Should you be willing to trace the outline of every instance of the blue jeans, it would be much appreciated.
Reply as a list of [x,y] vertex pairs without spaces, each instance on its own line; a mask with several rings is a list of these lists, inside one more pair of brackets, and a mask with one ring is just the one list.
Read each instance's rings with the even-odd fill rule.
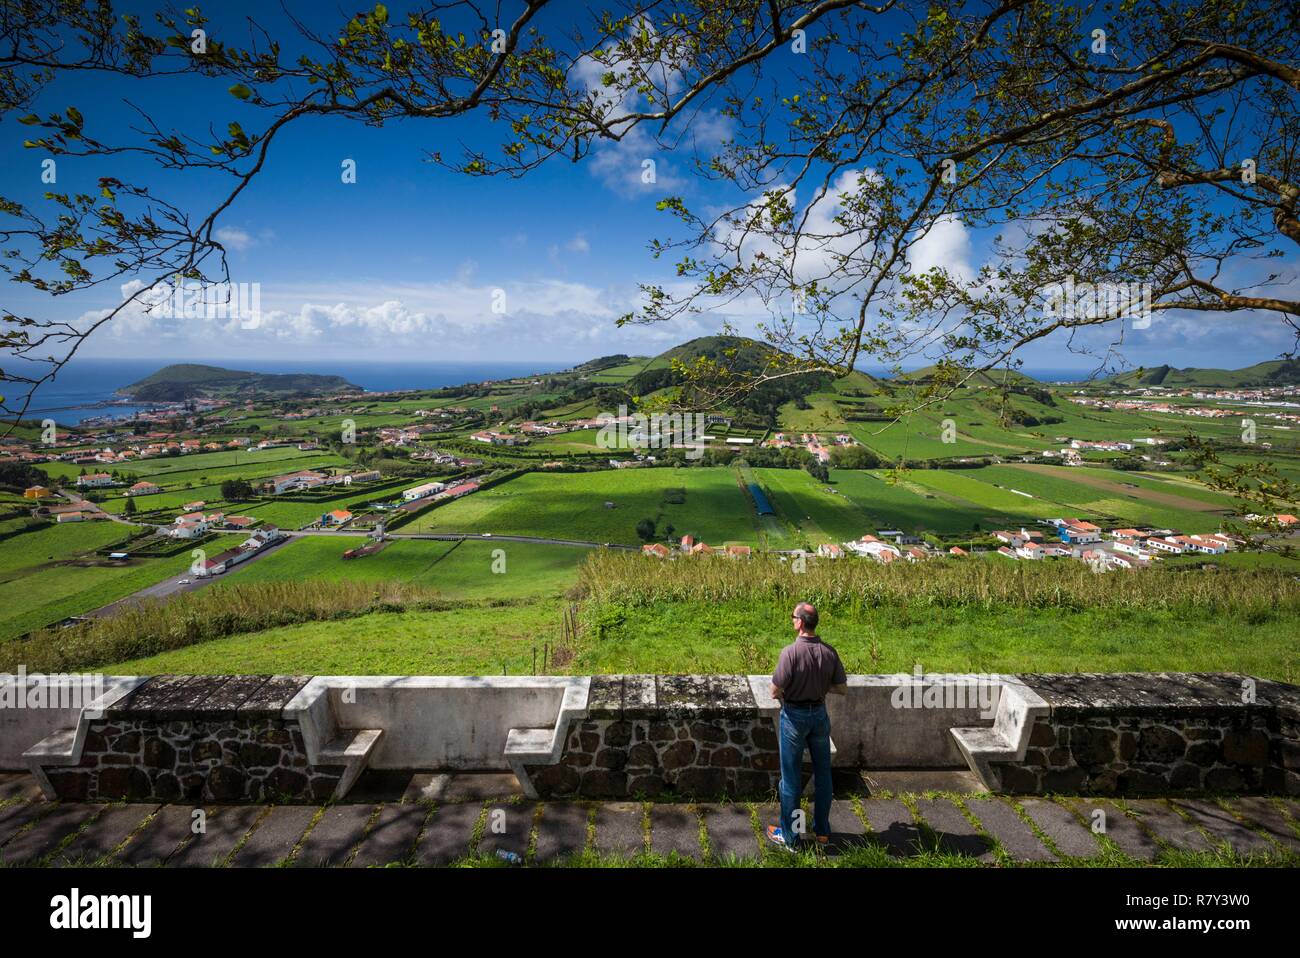
[[801,766],[805,747],[810,751],[814,774],[815,797],[814,802],[813,831],[818,836],[830,836],[829,815],[832,799],[830,736],[830,720],[824,704],[812,707],[783,705],[780,715],[779,734],[781,768],[780,797],[782,835],[790,846],[805,836],[796,836],[793,826],[793,818],[802,790]]

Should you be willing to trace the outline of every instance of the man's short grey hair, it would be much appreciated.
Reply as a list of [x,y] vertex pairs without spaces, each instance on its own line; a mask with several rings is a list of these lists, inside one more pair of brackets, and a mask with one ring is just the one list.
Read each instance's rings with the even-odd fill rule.
[[808,632],[815,631],[817,626],[819,617],[816,609],[812,604],[805,602],[800,602],[795,608],[793,613],[794,617],[798,618]]

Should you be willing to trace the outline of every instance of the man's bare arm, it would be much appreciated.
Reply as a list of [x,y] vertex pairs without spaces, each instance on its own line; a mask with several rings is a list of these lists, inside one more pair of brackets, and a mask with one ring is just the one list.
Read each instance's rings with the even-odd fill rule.
[[833,685],[828,690],[830,694],[841,695],[845,695],[847,692],[847,683],[843,683],[845,684]]
[[774,683],[771,686],[771,694],[773,698],[780,700],[783,698],[783,690]]

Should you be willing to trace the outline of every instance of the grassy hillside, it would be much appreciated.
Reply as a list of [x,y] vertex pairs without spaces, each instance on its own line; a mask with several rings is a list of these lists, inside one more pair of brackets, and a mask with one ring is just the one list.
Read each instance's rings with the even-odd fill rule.
[[121,395],[140,401],[177,401],[204,396],[321,394],[360,389],[339,376],[295,373],[291,374],[267,374],[225,369],[201,364],[172,364],[145,378],[118,390]]
[[1134,370],[1100,381],[1104,384],[1127,387],[1156,386],[1171,388],[1205,387],[1211,388],[1265,387],[1300,383],[1300,360],[1275,360],[1233,370],[1194,367],[1179,369],[1166,365]]
[[[781,647],[789,641],[789,607],[798,599],[814,600],[822,611],[822,634],[839,649],[850,672],[958,671],[962,672],[1228,670],[1295,682],[1300,672],[1293,636],[1300,621],[1300,586],[1287,571],[1245,568],[1237,571],[1159,571],[1105,578],[1076,565],[945,562],[901,569],[847,561],[812,561],[801,576],[775,560],[682,559],[672,562],[595,552],[579,570],[580,631],[547,672],[554,674],[702,672],[759,673],[770,670]],[[384,611],[339,620],[305,621],[191,645],[112,666],[112,670],[130,674],[250,671],[337,674],[531,674],[534,653],[562,638],[561,611],[567,600],[539,597],[424,611]]]

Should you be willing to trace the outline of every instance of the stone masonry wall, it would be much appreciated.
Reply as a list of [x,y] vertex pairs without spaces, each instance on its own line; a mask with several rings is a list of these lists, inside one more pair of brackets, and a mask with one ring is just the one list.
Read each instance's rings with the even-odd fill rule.
[[1074,792],[1105,794],[1155,794],[1173,792],[1300,792],[1300,738],[1295,687],[1226,674],[1108,674],[1104,675],[1031,675],[1022,677],[1051,706],[1051,714],[1035,721],[1023,762],[999,766],[1002,790],[1013,793]]
[[1013,793],[1084,792],[1103,794],[1148,794],[1183,791],[1265,791],[1270,739],[1264,715],[1187,717],[1174,714],[1156,715],[1115,714],[1104,716],[1060,714],[1035,722],[1023,764],[1008,767],[1002,774],[1002,788]]
[[526,767],[539,795],[552,797],[579,796],[594,798],[764,796],[771,794],[779,780],[779,751],[774,722],[760,714],[745,676],[681,676],[619,675],[592,677],[587,718],[570,727],[559,764]]
[[772,721],[760,718],[717,718],[708,720],[590,719],[574,724],[559,764],[527,767],[534,785],[543,797],[576,796],[602,798],[685,796],[699,797],[768,795],[779,781],[779,753]]
[[44,771],[61,800],[82,800],[266,802],[317,802],[329,799],[342,774],[340,767],[310,765],[299,723],[284,718],[284,708],[308,680],[301,676],[159,676],[148,680],[89,724],[79,765],[66,767],[46,767]]
[[[1228,673],[1110,673],[1020,676],[1047,704],[1048,714],[1035,720],[1023,761],[991,764],[1001,790],[1014,793],[1157,794],[1195,791],[1300,795],[1300,687]],[[70,801],[320,802],[332,796],[345,770],[309,764],[301,727],[285,708],[309,680],[303,676],[156,676],[143,682],[88,725],[79,765],[42,768],[57,796]],[[585,716],[567,727],[557,763],[526,766],[525,771],[542,797],[636,798],[761,798],[771,795],[779,782],[779,749],[774,722],[760,711],[746,676],[593,676]]]
[[310,767],[298,724],[266,720],[232,720],[212,723],[188,721],[155,722],[127,719],[119,721],[91,723],[81,762],[75,767],[47,769],[46,774],[62,800],[118,801],[315,802],[329,799],[342,773],[342,768]]

